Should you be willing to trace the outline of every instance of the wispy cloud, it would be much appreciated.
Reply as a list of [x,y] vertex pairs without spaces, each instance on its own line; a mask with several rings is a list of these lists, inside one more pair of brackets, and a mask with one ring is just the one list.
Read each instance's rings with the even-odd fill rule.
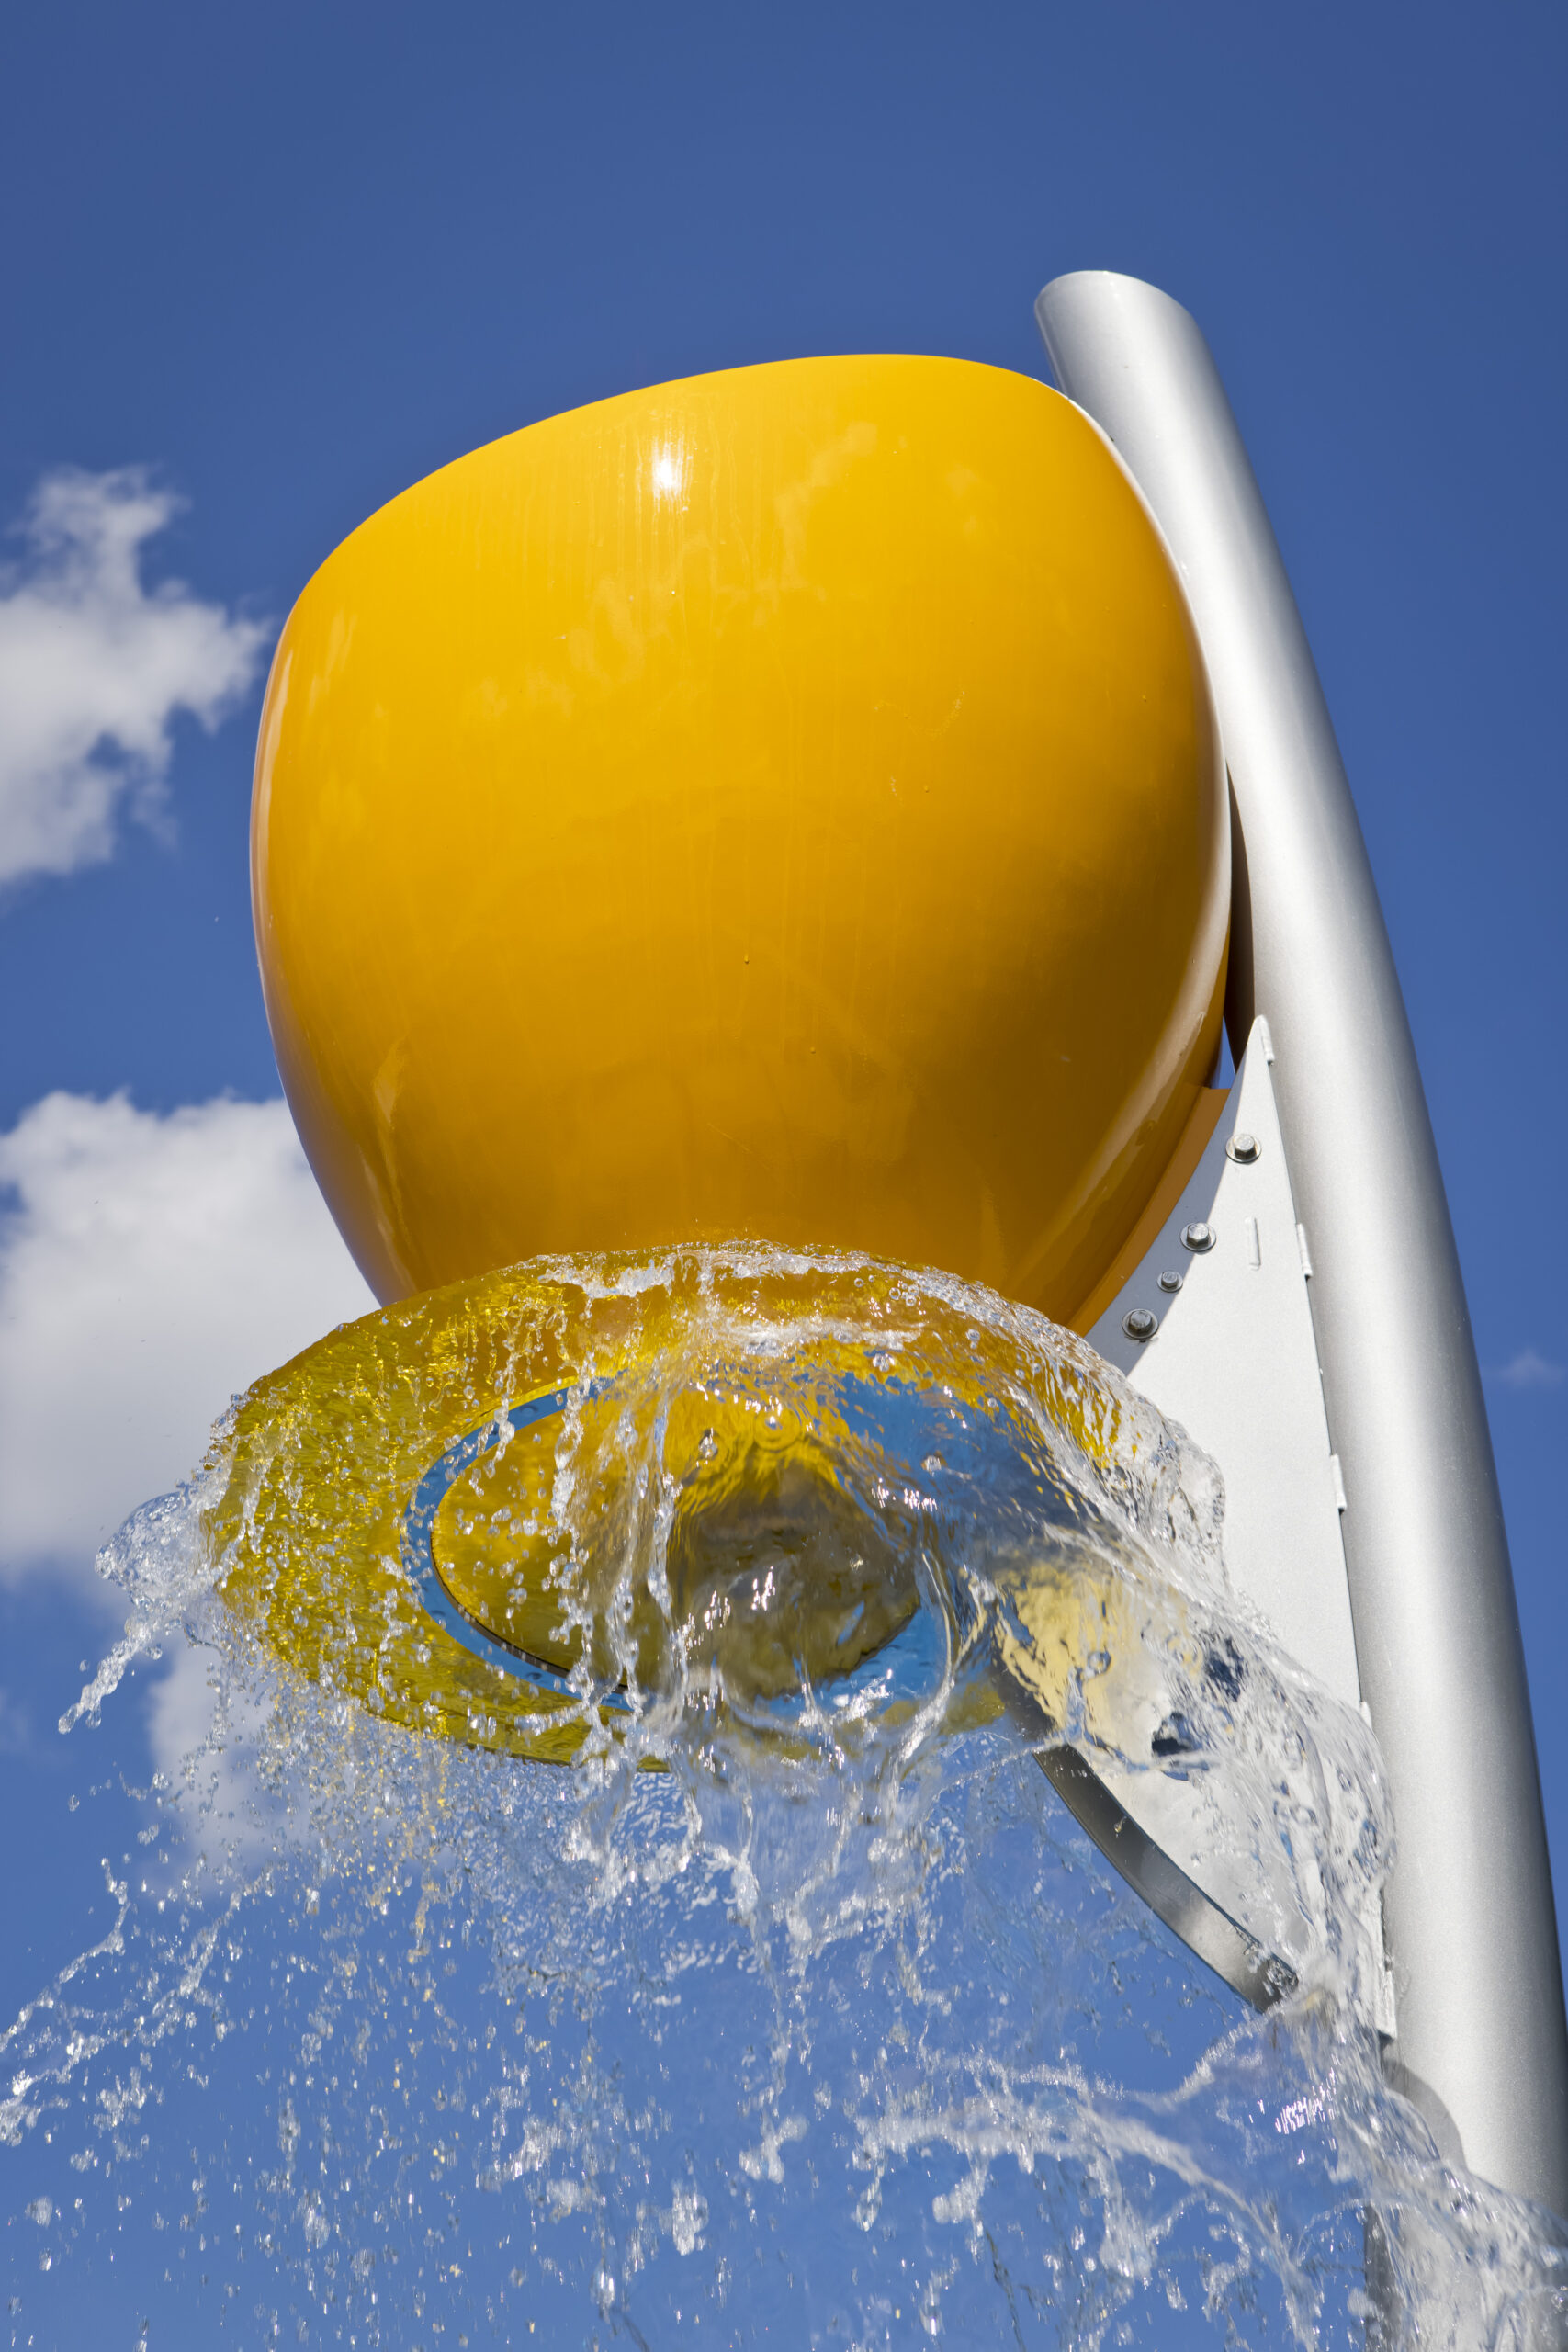
[[0,573],[0,884],[32,874],[63,874],[110,856],[122,808],[145,820],[158,811],[170,759],[172,721],[181,709],[213,729],[254,676],[269,631],[171,581],[150,592],[141,578],[141,549],[170,522],[178,502],[136,468],[97,474],[65,469],[45,477],[33,494],[21,526],[25,559]]
[[1532,1347],[1526,1346],[1506,1364],[1493,1368],[1492,1377],[1505,1385],[1518,1390],[1551,1388],[1562,1385],[1565,1376],[1564,1367],[1542,1355]]
[[179,1483],[201,1459],[210,1424],[234,1394],[335,1324],[367,1311],[374,1302],[337,1234],[304,1159],[285,1102],[220,1100],[160,1115],[136,1109],[122,1094],[105,1102],[57,1092],[33,1106],[0,1142],[0,1184],[11,1196],[0,1211],[0,1577],[39,1566],[85,1575],[96,1549],[138,1503]]

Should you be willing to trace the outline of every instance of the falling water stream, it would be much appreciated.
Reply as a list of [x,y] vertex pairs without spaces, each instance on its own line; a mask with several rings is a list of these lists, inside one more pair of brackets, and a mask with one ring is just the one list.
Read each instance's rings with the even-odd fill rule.
[[[99,1563],[128,1596],[127,1633],[65,1720],[90,1752],[134,1667],[204,1683],[211,1719],[178,1770],[141,1793],[141,1843],[105,1866],[112,1924],[8,2028],[1,2085],[13,2344],[480,2346],[1480,2346],[1558,2343],[1568,2309],[1568,2252],[1550,2217],[1444,2166],[1419,2116],[1383,2082],[1364,1935],[1394,1838],[1371,1733],[1295,1666],[1225,1579],[1221,1475],[1080,1340],[982,1290],[855,1259],[739,1250],[525,1268],[365,1318],[235,1403],[192,1485],[135,1514]],[[1039,1766],[1067,1746],[1093,1769],[1146,1780],[1248,1872],[1293,1988],[1259,2015],[1188,1951],[1100,1857]]]

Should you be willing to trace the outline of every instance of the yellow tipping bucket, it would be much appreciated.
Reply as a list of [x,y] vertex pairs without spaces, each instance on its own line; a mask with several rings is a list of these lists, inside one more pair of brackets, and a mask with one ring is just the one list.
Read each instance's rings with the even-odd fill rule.
[[529,427],[457,461],[391,502],[348,538],[308,584],[281,637],[263,717],[254,809],[254,895],[265,997],[286,1089],[324,1193],[368,1279],[386,1301],[534,1256],[756,1237],[941,1266],[1069,1320],[1100,1282],[1176,1153],[1216,1057],[1229,891],[1225,784],[1210,695],[1186,604],[1158,533],[1107,443],[1071,404],[1030,379],[949,359],[873,356],[773,364],[635,392]]

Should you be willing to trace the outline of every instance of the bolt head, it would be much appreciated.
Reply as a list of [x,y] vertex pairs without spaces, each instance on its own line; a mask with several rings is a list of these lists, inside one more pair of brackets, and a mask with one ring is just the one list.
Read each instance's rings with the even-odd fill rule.
[[1158,1278],[1158,1287],[1162,1292],[1173,1295],[1180,1290],[1184,1279],[1180,1272],[1173,1270],[1162,1271]]
[[1248,1132],[1236,1130],[1227,1141],[1226,1148],[1227,1156],[1232,1161],[1245,1165],[1252,1164],[1260,1157],[1260,1146],[1257,1137]]
[[1199,1220],[1185,1225],[1180,1237],[1184,1247],[1190,1251],[1200,1254],[1206,1252],[1213,1248],[1216,1237],[1213,1227],[1204,1221]]
[[1129,1338],[1139,1342],[1145,1342],[1153,1337],[1158,1327],[1158,1317],[1147,1308],[1134,1308],[1122,1317],[1122,1329]]

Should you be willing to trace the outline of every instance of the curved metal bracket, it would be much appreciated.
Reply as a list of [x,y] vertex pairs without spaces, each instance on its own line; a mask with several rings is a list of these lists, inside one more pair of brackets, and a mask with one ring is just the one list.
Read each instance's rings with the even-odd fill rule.
[[1477,2173],[1568,2214],[1568,2028],[1523,1655],[1487,1421],[1454,1241],[1411,1034],[1364,843],[1312,656],[1257,482],[1208,346],[1190,315],[1153,286],[1109,272],[1058,277],[1038,298],[1036,316],[1061,387],[1103,430],[1153,512],[1184,582],[1213,684],[1233,789],[1235,898],[1230,1027],[1234,1046],[1264,1013],[1278,1049],[1277,1103],[1300,1216],[1310,1236],[1315,1325],[1331,1444],[1342,1468],[1343,1527],[1358,1673],[1389,1772],[1400,1849],[1383,1906],[1399,2002],[1397,2064],[1413,2090],[1432,2085]]

